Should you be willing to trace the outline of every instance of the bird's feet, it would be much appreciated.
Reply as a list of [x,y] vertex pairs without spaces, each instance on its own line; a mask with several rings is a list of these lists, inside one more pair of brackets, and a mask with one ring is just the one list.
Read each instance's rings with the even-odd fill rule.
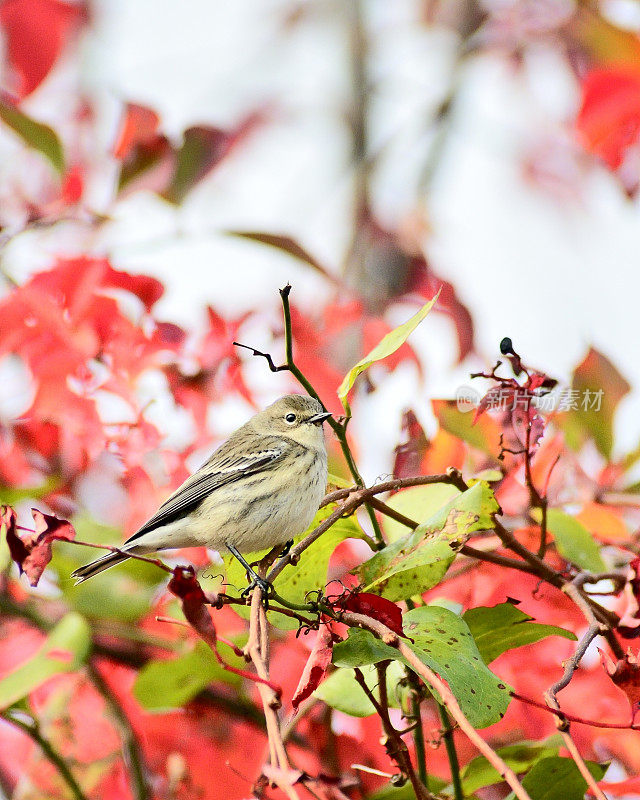
[[282,558],[288,555],[290,551],[294,544],[294,540],[292,539],[285,543],[283,550],[279,553],[279,558]]
[[272,584],[266,579],[261,577],[252,571],[251,577],[252,579],[249,585],[242,591],[241,596],[245,597],[251,593],[255,587],[259,587],[265,600],[267,600],[273,588]]

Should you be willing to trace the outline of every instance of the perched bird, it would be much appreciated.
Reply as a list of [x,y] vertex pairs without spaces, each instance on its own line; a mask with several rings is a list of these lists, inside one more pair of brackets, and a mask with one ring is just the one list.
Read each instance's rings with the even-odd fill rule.
[[[125,552],[142,555],[166,549],[199,546],[230,551],[247,567],[241,552],[248,553],[285,543],[306,529],[311,522],[325,493],[327,481],[327,456],[322,424],[330,415],[315,398],[288,394],[254,416],[221,445],[199,469],[180,486],[121,548]],[[129,557],[124,553],[110,553],[72,572],[78,584]]]

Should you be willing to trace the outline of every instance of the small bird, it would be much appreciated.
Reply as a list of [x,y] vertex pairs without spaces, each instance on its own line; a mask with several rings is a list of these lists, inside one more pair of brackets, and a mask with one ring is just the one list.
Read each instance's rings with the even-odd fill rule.
[[[125,552],[142,555],[166,549],[200,546],[229,551],[256,577],[239,552],[249,553],[283,544],[305,530],[311,522],[325,493],[327,482],[327,455],[322,424],[330,415],[315,398],[293,394],[282,397],[252,418],[232,434],[193,475],[180,486],[121,548]],[[127,554],[112,552],[72,572],[79,583],[128,558]]]

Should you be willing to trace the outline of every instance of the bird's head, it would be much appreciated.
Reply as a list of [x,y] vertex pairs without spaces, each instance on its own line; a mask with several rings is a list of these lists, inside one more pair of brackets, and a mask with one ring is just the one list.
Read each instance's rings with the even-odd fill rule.
[[320,402],[311,397],[292,394],[280,398],[255,417],[253,421],[256,431],[265,435],[282,433],[305,446],[318,448],[323,442],[323,435],[322,424],[331,414],[324,410]]

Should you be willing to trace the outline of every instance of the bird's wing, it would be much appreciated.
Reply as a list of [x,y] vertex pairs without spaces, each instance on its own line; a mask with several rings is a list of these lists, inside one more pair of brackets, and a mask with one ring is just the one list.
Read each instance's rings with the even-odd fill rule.
[[186,516],[206,497],[219,488],[272,465],[283,453],[283,448],[273,448],[258,453],[220,460],[218,468],[205,472],[198,471],[183,484],[163,503],[155,514],[134,534],[125,542],[128,544],[152,530]]

